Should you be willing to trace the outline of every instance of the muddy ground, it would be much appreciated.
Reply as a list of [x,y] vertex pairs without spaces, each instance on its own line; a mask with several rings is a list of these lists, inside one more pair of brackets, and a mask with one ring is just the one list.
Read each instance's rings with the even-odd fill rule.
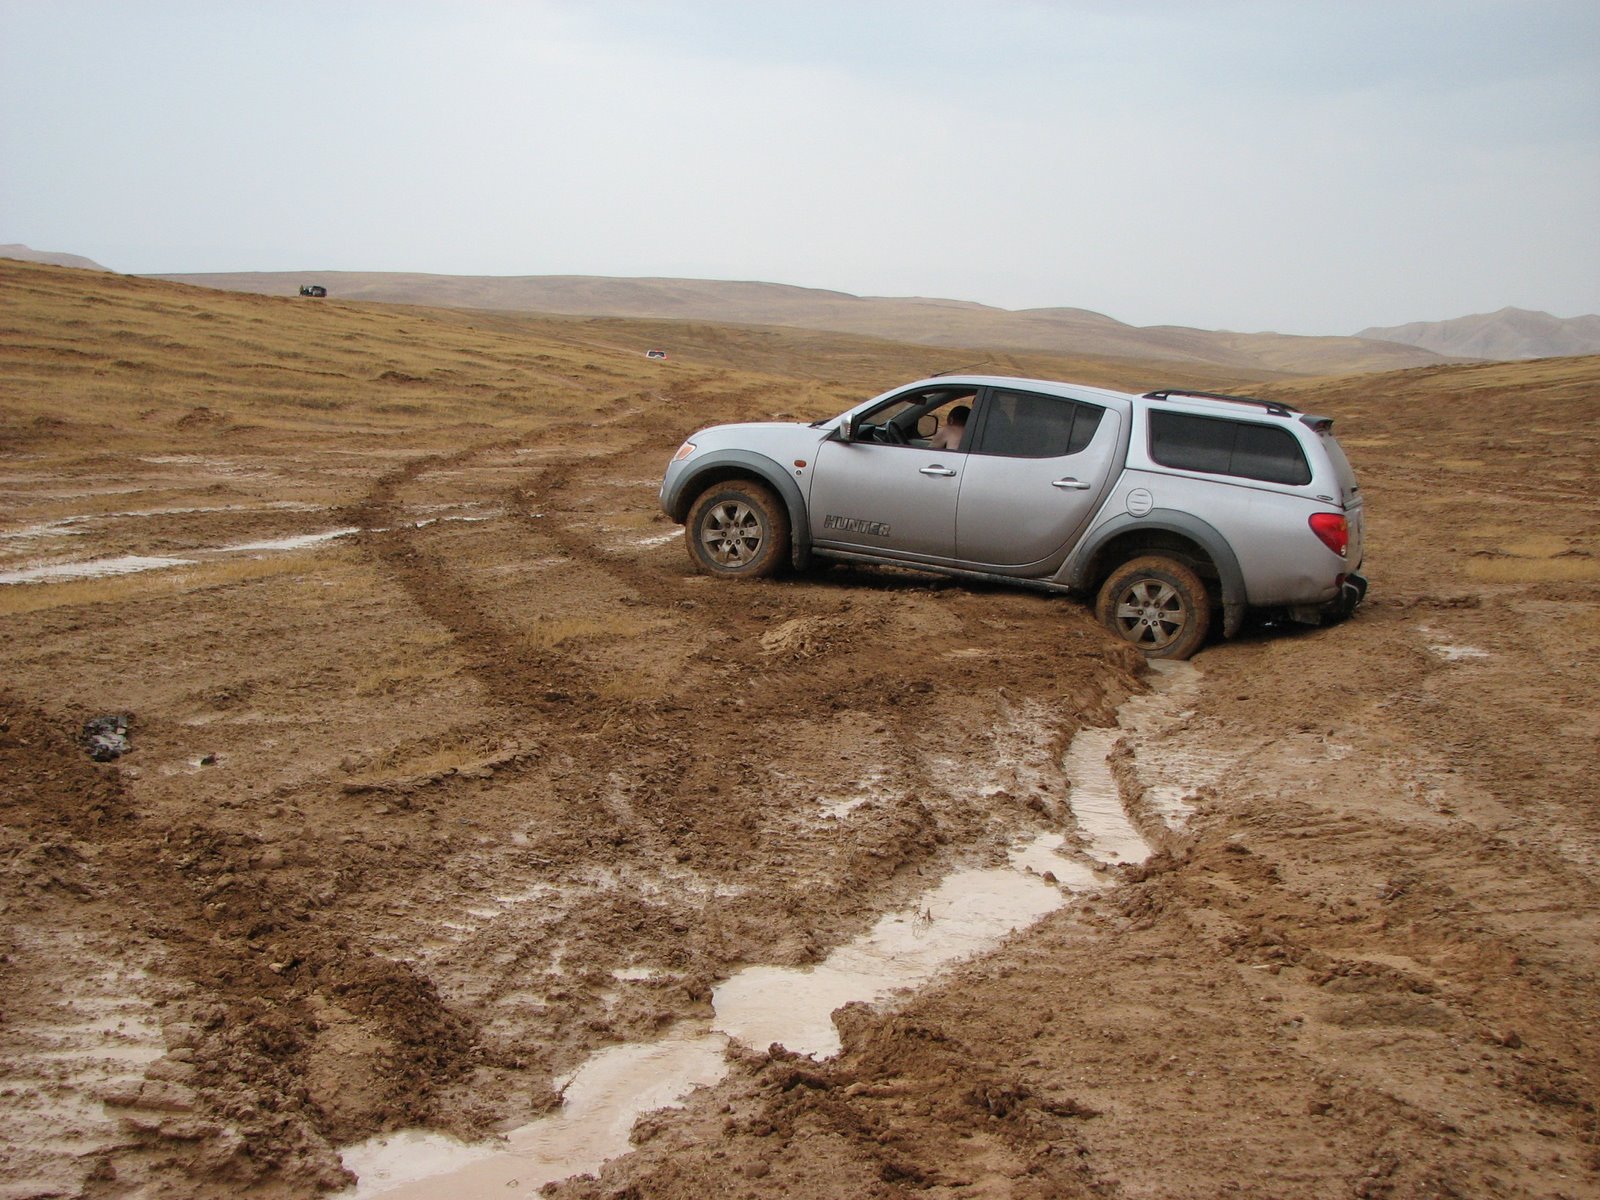
[[[822,415],[943,363],[923,349],[768,331],[483,317],[230,296],[110,276],[7,264],[0,402],[0,572],[35,572],[0,587],[0,780],[0,1197],[309,1196],[353,1183],[337,1151],[379,1132],[422,1127],[482,1140],[558,1107],[558,1082],[593,1052],[709,1016],[712,987],[747,964],[812,965],[960,867],[998,864],[1021,837],[1077,831],[1063,757],[1078,729],[1107,727],[1149,676],[1072,601],[843,568],[737,587],[697,576],[654,499],[662,465],[686,432],[717,419]],[[1353,621],[1323,630],[1259,627],[1201,652],[1195,690],[1113,754],[1125,806],[1159,850],[1145,865],[1099,871],[1104,886],[894,1005],[841,1011],[844,1052],[827,1062],[736,1046],[728,1079],[637,1125],[634,1153],[544,1192],[563,1197],[1578,1197],[1600,1195],[1600,785],[1600,507],[1596,501],[1600,359],[1460,367],[1266,386],[1335,418],[1367,493],[1370,600]],[[1031,358],[1006,366],[1121,386],[1227,382],[1205,373]],[[87,718],[127,713],[131,753],[97,763],[78,737]],[[39,568],[134,556],[178,563],[99,578],[39,577]],[[1162,796],[1190,810],[1176,830],[1155,811]],[[641,353],[672,336],[666,365]]]

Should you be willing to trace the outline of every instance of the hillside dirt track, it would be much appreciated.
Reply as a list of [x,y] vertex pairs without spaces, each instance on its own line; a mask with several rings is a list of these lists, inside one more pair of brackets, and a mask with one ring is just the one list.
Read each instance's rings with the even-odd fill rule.
[[[710,1016],[711,987],[747,964],[812,965],[961,866],[997,864],[1019,837],[1075,830],[1062,756],[1079,728],[1107,726],[1148,675],[1073,602],[892,572],[836,569],[739,586],[697,576],[654,499],[663,463],[687,432],[717,420],[824,416],[896,382],[971,360],[856,338],[655,322],[550,321],[248,297],[10,262],[0,264],[0,572],[135,554],[183,560],[160,571],[0,586],[0,1197],[308,1196],[349,1183],[336,1150],[380,1132],[420,1126],[482,1139],[557,1107],[556,1082],[595,1051]],[[1333,417],[1367,494],[1369,601],[1354,620],[1328,629],[1258,628],[1201,652],[1196,689],[1114,757],[1124,801],[1159,853],[892,1007],[842,1010],[843,1053],[827,1062],[738,1047],[727,1079],[635,1127],[635,1153],[543,1192],[562,1197],[1586,1197],[1600,1194],[1600,467],[1600,358],[1267,383],[1266,390]],[[1000,369],[1120,386],[1227,385],[1215,372],[1029,357]],[[97,764],[77,740],[86,718],[131,713],[131,754]],[[1194,811],[1176,833],[1154,816],[1153,795],[1175,787]],[[646,362],[641,347],[671,339],[667,364]]]

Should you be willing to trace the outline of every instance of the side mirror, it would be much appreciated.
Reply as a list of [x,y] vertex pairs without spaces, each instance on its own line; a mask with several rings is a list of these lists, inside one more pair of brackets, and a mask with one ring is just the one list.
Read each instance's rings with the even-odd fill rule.
[[916,429],[919,437],[925,439],[932,438],[937,432],[940,426],[939,418],[931,413],[926,413],[918,418]]
[[840,439],[849,444],[855,440],[857,431],[857,420],[854,414],[848,414],[841,419],[838,429]]

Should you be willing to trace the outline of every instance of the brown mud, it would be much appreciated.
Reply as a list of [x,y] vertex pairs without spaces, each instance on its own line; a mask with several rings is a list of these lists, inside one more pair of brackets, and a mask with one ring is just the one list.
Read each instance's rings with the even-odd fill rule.
[[[558,1107],[557,1082],[594,1052],[710,1015],[711,988],[746,964],[812,965],[960,867],[997,864],[1019,837],[1075,830],[1063,757],[1079,728],[1105,726],[1148,685],[1141,665],[1070,601],[881,571],[834,569],[738,587],[696,575],[654,500],[662,465],[686,432],[715,420],[817,415],[944,364],[924,349],[772,331],[683,327],[667,365],[643,360],[662,323],[527,320],[231,296],[109,276],[8,264],[0,399],[0,571],[129,555],[169,555],[190,565],[125,575],[0,586],[0,913],[0,1196],[309,1196],[350,1183],[337,1150],[379,1132],[422,1127],[480,1140]],[[1198,655],[1199,685],[1145,737],[1114,752],[1124,802],[1160,852],[898,1004],[840,1010],[844,1052],[827,1062],[738,1047],[726,1080],[637,1125],[634,1153],[546,1191],[557,1196],[1578,1197],[1600,1193],[1600,787],[1600,507],[1595,503],[1600,360],[1458,367],[1273,386],[1300,405],[1333,415],[1366,489],[1372,597],[1353,621],[1324,629],[1257,626]],[[130,713],[132,753],[98,764],[77,739],[85,719]],[[1136,367],[1033,359],[1008,369],[1131,386]],[[285,551],[229,548],[349,528],[360,532]],[[1193,811],[1175,833],[1155,813],[1174,796]]]

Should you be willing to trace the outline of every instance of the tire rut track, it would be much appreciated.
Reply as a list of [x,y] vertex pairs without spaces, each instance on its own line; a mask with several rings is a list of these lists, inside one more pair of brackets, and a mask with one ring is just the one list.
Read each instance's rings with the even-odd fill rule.
[[[344,1180],[331,1143],[387,1127],[434,1119],[433,1103],[441,1087],[464,1076],[483,1057],[475,1024],[444,1005],[431,983],[407,966],[354,944],[316,919],[317,904],[300,888],[280,886],[253,839],[199,824],[157,827],[143,819],[128,797],[119,771],[94,764],[60,730],[68,722],[4,696],[5,729],[0,738],[0,764],[11,782],[5,804],[8,825],[38,844],[63,846],[86,867],[86,879],[77,885],[84,903],[115,908],[123,921],[161,945],[183,996],[166,1021],[185,1016],[188,1034],[168,1034],[168,1043],[192,1054],[158,1060],[160,1081],[110,1098],[136,1131],[105,1156],[132,1169],[172,1137],[195,1148],[202,1159],[247,1180],[281,1171],[324,1187]],[[368,1108],[358,1115],[328,1111],[306,1087],[323,1047],[313,1033],[336,1027],[381,1049],[385,1071]]]
[[[860,600],[833,588],[811,589],[780,581],[707,591],[690,576],[595,550],[594,540],[562,513],[591,483],[634,471],[647,450],[658,449],[666,419],[631,408],[614,415],[607,426],[644,426],[606,453],[539,466],[500,493],[512,518],[541,524],[525,536],[549,539],[579,567],[606,581],[593,598],[676,623],[690,604],[696,626],[716,628],[717,654],[688,659],[660,699],[647,702],[605,695],[604,682],[574,654],[530,648],[515,628],[481,599],[461,565],[417,545],[421,539],[397,522],[370,540],[386,569],[430,618],[451,632],[474,675],[517,726],[561,741],[572,766],[557,786],[565,825],[586,824],[616,840],[616,853],[636,870],[655,874],[665,868],[724,873],[765,821],[781,819],[794,800],[776,792],[770,755],[783,740],[782,726],[794,712],[872,713],[880,793],[902,813],[844,852],[829,874],[858,888],[881,889],[984,832],[969,815],[946,804],[936,814],[919,798],[940,794],[941,784],[916,748],[941,719],[982,731],[996,724],[995,696],[971,695],[954,712],[934,703],[940,672],[924,660],[851,654],[850,648],[876,644],[902,609],[948,592],[881,578]],[[782,614],[851,622],[844,652],[802,662],[768,655],[761,642]],[[435,470],[454,468],[508,445],[496,443],[407,464],[379,482],[364,513],[369,524],[394,513],[406,487]],[[794,929],[833,925],[860,908],[858,895],[845,904],[831,887],[798,896],[778,878],[757,889],[778,898]],[[1037,820],[1038,797],[1018,795],[1016,820]],[[989,605],[993,597],[955,593],[961,607]],[[714,730],[745,728],[743,750]],[[512,768],[506,780],[537,774],[538,768]],[[737,816],[726,801],[737,792]],[[1032,642],[1024,631],[1007,640]]]

